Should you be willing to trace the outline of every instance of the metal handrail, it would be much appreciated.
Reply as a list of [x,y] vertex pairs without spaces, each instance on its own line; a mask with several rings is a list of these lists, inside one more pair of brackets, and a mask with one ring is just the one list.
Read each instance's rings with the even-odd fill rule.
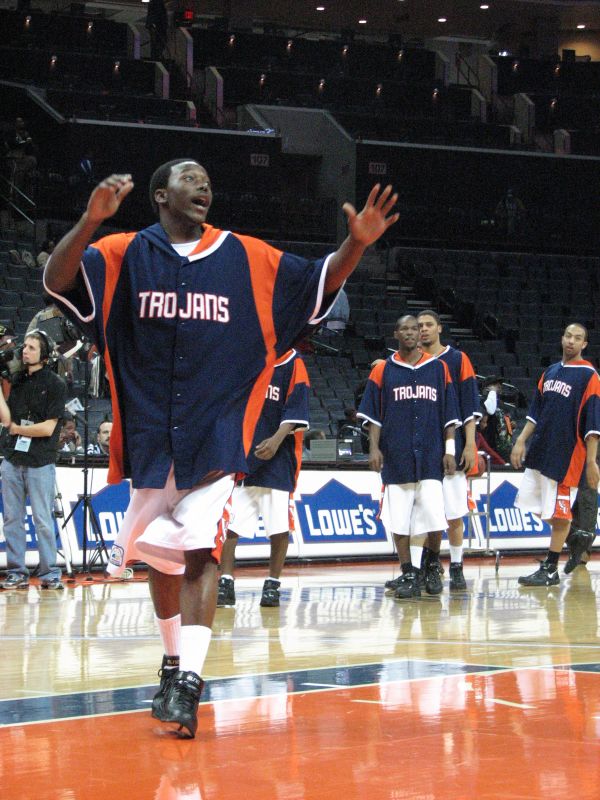
[[[11,210],[31,226],[33,240],[36,236],[36,226],[37,222],[35,218],[36,204],[33,199],[28,196],[17,187],[13,182],[8,180],[5,176],[0,175],[0,186],[3,186],[0,190],[0,197]],[[16,193],[32,207],[28,214],[13,200]]]

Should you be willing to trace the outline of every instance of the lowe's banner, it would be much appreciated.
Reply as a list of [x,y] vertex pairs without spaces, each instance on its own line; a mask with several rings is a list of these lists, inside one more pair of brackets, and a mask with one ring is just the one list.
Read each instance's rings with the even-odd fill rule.
[[[294,528],[288,553],[290,557],[320,557],[389,555],[393,553],[391,535],[377,518],[382,485],[379,476],[362,468],[355,470],[302,470],[295,495]],[[87,563],[105,563],[103,545],[109,550],[119,530],[129,500],[130,488],[127,480],[113,487],[106,484],[107,469],[90,469],[88,491],[92,498],[86,519],[80,497],[83,492],[83,475],[80,467],[58,467],[57,475],[58,508],[62,505],[63,516],[56,519],[57,540],[64,563],[79,566],[83,560],[84,520],[87,531]],[[532,514],[522,512],[513,505],[521,477],[521,473],[499,472],[472,481],[473,514],[466,518],[466,547],[475,550],[503,550],[548,547],[549,527]],[[252,538],[240,539],[236,554],[239,559],[261,559],[269,556],[269,544],[260,520]],[[30,567],[37,565],[37,548],[31,510],[28,505],[26,522],[27,538],[27,562]],[[0,497],[0,569],[6,565],[5,546],[2,523],[3,509]]]

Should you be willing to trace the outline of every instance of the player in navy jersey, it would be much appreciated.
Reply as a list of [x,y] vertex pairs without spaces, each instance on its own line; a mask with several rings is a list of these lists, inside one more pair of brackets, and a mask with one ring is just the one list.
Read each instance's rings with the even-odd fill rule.
[[[476,419],[480,414],[477,382],[471,362],[466,354],[448,345],[442,345],[440,338],[442,327],[440,317],[435,311],[428,309],[417,314],[421,350],[444,361],[448,367],[457,397],[461,427],[456,429],[455,437],[458,468],[453,476],[446,475],[443,481],[444,497],[450,553],[450,591],[462,591],[466,589],[462,563],[464,528],[463,518],[469,512],[467,474],[476,467],[477,453],[475,442]],[[425,570],[429,559],[438,560],[441,541],[441,532],[429,533],[423,549],[422,566]]]
[[275,607],[280,604],[280,578],[288,548],[290,532],[294,530],[293,496],[301,463],[304,431],[309,426],[309,380],[304,363],[295,350],[291,350],[276,362],[272,378],[266,393],[265,404],[255,432],[253,446],[248,458],[250,473],[235,489],[232,498],[230,523],[221,557],[221,577],[219,581],[218,606],[235,605],[234,570],[235,551],[240,535],[251,539],[258,529],[260,517],[270,542],[269,574],[263,585],[260,606]]
[[[568,534],[572,517],[572,508],[583,473],[590,487],[597,490],[600,474],[596,460],[600,430],[600,380],[592,364],[581,358],[588,341],[587,329],[582,325],[575,322],[566,328],[562,337],[562,360],[546,369],[541,377],[523,430],[517,439],[511,454],[511,463],[516,470],[524,464],[526,468],[515,503],[519,508],[536,514],[551,525],[550,547],[546,558],[533,574],[519,577],[519,584],[526,586],[547,586],[559,583],[558,559]],[[526,444],[530,438],[531,442],[525,456]]]
[[109,483],[131,476],[134,491],[106,569],[111,575],[120,575],[130,560],[145,560],[149,565],[150,589],[165,650],[160,687],[151,707],[154,717],[179,726],[180,735],[194,737],[197,726],[197,707],[203,684],[200,675],[209,646],[217,596],[217,567],[227,522],[227,509],[236,473],[248,473],[247,457],[275,362],[289,349],[306,325],[318,322],[365,251],[399,216],[391,211],[397,198],[389,187],[374,186],[361,213],[344,203],[350,234],[335,253],[315,263],[284,253],[259,240],[215,229],[206,222],[213,195],[207,170],[190,157],[161,164],[150,180],[150,200],[160,222],[141,231],[107,236],[87,246],[98,227],[115,212],[134,187],[131,175],[112,175],[97,185],[79,222],[57,245],[45,269],[46,289],[91,338],[105,357],[113,404]]
[[[454,474],[456,466],[454,433],[456,425],[460,425],[456,398],[447,364],[419,350],[419,331],[417,318],[407,315],[398,320],[394,333],[399,349],[385,361],[377,363],[370,374],[357,415],[368,423],[370,443],[369,462],[371,469],[381,473],[383,488],[381,515],[385,525],[391,530],[403,573],[395,589],[395,596],[401,600],[420,596],[419,569],[412,565],[410,550],[410,536],[443,530],[446,524],[442,480],[445,474]],[[425,589],[430,594],[438,594],[439,573],[432,568],[425,574]]]

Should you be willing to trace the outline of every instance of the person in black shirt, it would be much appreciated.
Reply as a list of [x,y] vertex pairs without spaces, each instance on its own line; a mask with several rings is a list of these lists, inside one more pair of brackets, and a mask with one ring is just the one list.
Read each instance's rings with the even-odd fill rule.
[[62,589],[61,571],[57,564],[56,536],[52,512],[55,489],[55,463],[60,425],[59,421],[63,415],[66,399],[66,385],[63,379],[50,370],[47,364],[51,349],[49,338],[41,331],[31,331],[25,338],[22,357],[23,369],[13,377],[8,402],[0,401],[0,417],[4,426],[0,440],[0,450],[4,458],[1,468],[2,491],[8,575],[0,585],[2,589],[27,588],[29,581],[29,573],[25,562],[26,550],[26,531],[24,522],[27,495],[31,506],[39,554],[39,572],[42,588]]

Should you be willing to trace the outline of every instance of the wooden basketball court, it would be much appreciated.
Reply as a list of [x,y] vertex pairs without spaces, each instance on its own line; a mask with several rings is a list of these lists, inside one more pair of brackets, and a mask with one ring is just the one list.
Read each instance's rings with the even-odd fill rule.
[[0,685],[0,787],[10,800],[230,800],[341,800],[372,798],[424,800],[531,800],[569,796],[587,800],[600,798],[600,644],[597,611],[600,572],[595,562],[548,589],[519,589],[516,576],[535,570],[532,559],[504,558],[497,573],[491,560],[470,559],[464,568],[470,592],[450,597],[446,588],[440,599],[400,602],[384,594],[383,583],[398,570],[394,563],[288,567],[280,609],[260,609],[259,600],[264,570],[242,567],[236,580],[237,606],[218,610],[204,678],[208,681],[200,708],[198,738],[184,742],[149,715],[162,653],[144,574],[128,584],[78,581],[61,593],[37,588],[0,592],[3,679]]

